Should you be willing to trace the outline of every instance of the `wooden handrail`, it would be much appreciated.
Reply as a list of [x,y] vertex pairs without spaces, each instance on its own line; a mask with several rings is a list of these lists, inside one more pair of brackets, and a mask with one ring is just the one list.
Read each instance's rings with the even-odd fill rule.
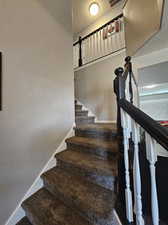
[[[118,96],[117,99],[117,103],[119,108],[121,108],[128,113],[129,116],[134,120],[147,132],[163,147],[167,150],[168,150],[168,129],[162,126],[156,121],[149,116],[130,102],[126,100],[125,95],[125,82],[128,77],[129,73],[132,78],[133,75],[132,70],[131,57],[126,57],[125,62],[126,60],[125,69],[124,71],[121,67],[115,70],[117,87],[114,88],[118,90],[119,91],[115,91],[116,95]],[[121,118],[119,118],[118,123],[120,123]],[[131,91],[130,94],[132,95]],[[130,85],[132,85],[131,82]]]
[[[120,18],[124,17],[123,16],[123,14],[121,14],[119,15],[108,22],[99,28],[90,33],[82,38],[81,37],[81,42],[93,35],[101,30],[107,26]],[[78,43],[79,45],[79,41],[78,41],[74,43],[73,46],[77,45]]]
[[148,133],[163,147],[168,151],[168,129],[162,126],[157,122],[141,110],[135,106],[125,99],[120,99],[119,101],[119,105],[124,111],[128,113],[129,116],[133,119]]

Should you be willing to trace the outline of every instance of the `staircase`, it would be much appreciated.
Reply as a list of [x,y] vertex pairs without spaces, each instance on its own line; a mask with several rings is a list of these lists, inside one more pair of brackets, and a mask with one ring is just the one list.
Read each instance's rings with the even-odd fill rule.
[[95,122],[95,117],[93,116],[88,116],[88,111],[86,110],[82,110],[82,105],[78,104],[76,100],[75,101],[75,121],[76,125],[89,124],[91,124]]
[[[44,187],[38,191],[29,198],[23,202],[22,206],[26,215],[17,225],[97,225],[117,225],[114,221],[114,215],[113,211],[116,201],[116,197],[115,190],[116,186],[117,168],[118,148],[116,134],[116,128],[115,124],[103,124],[90,123],[75,126],[75,136],[66,140],[67,148],[65,151],[56,155],[57,166],[43,174],[42,177],[44,183]],[[81,107],[76,104],[75,108],[77,116],[82,117],[87,116],[86,112],[81,111]]]

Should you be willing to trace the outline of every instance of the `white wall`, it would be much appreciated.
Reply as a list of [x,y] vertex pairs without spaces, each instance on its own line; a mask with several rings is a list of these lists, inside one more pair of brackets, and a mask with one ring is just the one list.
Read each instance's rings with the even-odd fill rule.
[[140,101],[141,109],[150,116],[154,119],[157,120],[168,120],[168,94],[160,94],[158,95],[144,96],[140,98]]
[[3,110],[0,114],[0,141],[1,145],[0,150],[0,224],[3,225],[15,208],[55,150],[72,126],[74,119],[73,105],[74,103],[72,57],[71,10],[71,1],[67,0],[46,0],[17,0],[13,1],[9,0],[0,0],[0,28],[1,32],[0,39],[0,49],[3,53]]
[[157,84],[168,83],[168,62],[164,62],[157,64],[147,67],[146,67],[139,69],[139,86],[143,87],[144,86],[155,84]]
[[125,56],[125,51],[117,55],[112,56],[101,61],[79,70],[75,72],[75,97],[95,114],[99,121],[112,121],[116,120],[116,97],[113,90],[113,81],[115,77],[114,70],[118,67],[123,65]]
[[[137,51],[136,56],[141,56],[152,53],[153,52],[160,51],[160,50],[168,48],[168,43],[167,39],[168,35],[168,1],[165,0],[164,3],[163,15],[162,20],[161,28],[159,32],[155,35],[150,40],[146,42],[144,46]],[[159,1],[157,2],[162,2],[160,1]]]

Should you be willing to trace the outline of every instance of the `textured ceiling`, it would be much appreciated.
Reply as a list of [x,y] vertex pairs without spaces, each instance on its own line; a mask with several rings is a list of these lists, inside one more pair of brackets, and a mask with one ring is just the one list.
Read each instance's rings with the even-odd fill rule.
[[[111,9],[109,2],[109,0],[73,0],[73,31],[74,35],[80,32],[91,24],[95,22],[98,18],[102,16]],[[100,11],[98,15],[96,16],[91,16],[89,13],[89,7],[92,2],[96,2],[98,3],[100,7]]]

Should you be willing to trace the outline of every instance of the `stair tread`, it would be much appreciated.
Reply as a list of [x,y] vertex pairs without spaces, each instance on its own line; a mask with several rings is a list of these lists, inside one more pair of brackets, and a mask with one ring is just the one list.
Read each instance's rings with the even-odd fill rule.
[[91,225],[90,223],[86,221],[81,217],[74,211],[66,206],[61,201],[57,199],[49,192],[44,188],[42,188],[23,203],[23,208],[27,211],[31,218],[33,225],[39,225],[37,224],[44,225],[62,225],[60,224],[69,225]]
[[74,111],[78,113],[79,111],[79,113],[83,112],[87,113],[89,111],[87,110],[81,110],[77,109]]
[[89,119],[92,119],[96,117],[92,116],[86,116],[80,115],[75,117],[78,119],[87,119],[85,118]]
[[81,130],[97,131],[102,132],[110,132],[114,133],[114,132],[116,133],[117,131],[116,124],[101,124],[93,123],[95,124],[90,124],[80,125],[74,128],[76,130],[80,129]]
[[63,195],[66,201],[69,202],[67,201],[73,202],[72,204],[78,209],[83,212],[88,212],[102,218],[107,219],[111,218],[111,217],[113,213],[113,209],[115,204],[115,200],[116,200],[114,192],[104,188],[85,180],[84,178],[72,174],[56,167],[43,174],[42,177],[47,180],[47,181],[50,187],[52,186],[52,191],[56,193],[60,196]]
[[21,219],[16,225],[32,225],[29,221],[27,217],[25,217]]
[[109,151],[114,153],[115,151],[117,154],[118,150],[118,144],[117,140],[111,141],[106,141],[98,139],[93,138],[81,137],[75,136],[70,138],[69,138],[65,141],[68,143],[74,144],[81,145],[85,147],[94,148],[100,148],[106,151],[108,150]]
[[95,156],[91,154],[87,154],[82,152],[80,152],[73,150],[67,149],[69,150],[67,150],[56,155],[57,160],[60,160],[66,163],[68,163],[75,166],[75,167],[79,167],[88,171],[90,171],[101,174],[102,175],[112,176],[116,176],[117,172],[117,160],[115,159],[104,160],[100,159]]

